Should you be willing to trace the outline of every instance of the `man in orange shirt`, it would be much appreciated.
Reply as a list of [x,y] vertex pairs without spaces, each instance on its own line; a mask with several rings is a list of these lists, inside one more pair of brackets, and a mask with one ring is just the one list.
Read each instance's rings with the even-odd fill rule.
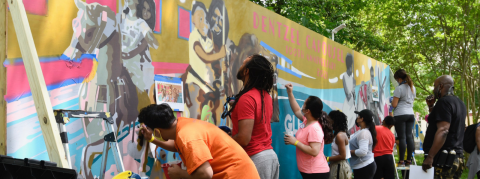
[[392,155],[395,142],[395,137],[391,131],[391,129],[395,123],[395,119],[391,116],[387,116],[383,121],[381,126],[376,126],[377,135],[376,137],[378,142],[373,151],[374,155],[374,159],[376,163],[377,167],[374,177],[374,179],[395,179],[395,169],[393,155]]
[[159,105],[153,104],[142,109],[139,114],[139,122],[143,124],[141,131],[145,139],[169,151],[178,152],[187,169],[183,170],[177,165],[172,165],[168,170],[168,175],[173,179],[179,178],[186,179],[192,178],[199,179],[207,178],[208,179],[218,179],[222,178],[237,179],[243,178],[256,179],[260,179],[256,168],[254,164],[242,147],[218,127],[207,122],[195,119],[181,117],[177,118],[174,116],[173,111],[168,104],[163,104]]

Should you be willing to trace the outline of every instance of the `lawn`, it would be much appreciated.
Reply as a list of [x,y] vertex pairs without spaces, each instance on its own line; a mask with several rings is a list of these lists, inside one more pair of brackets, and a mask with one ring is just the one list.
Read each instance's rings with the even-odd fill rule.
[[[418,166],[421,166],[423,164],[423,160],[424,160],[423,154],[421,155],[415,155],[415,159],[417,163]],[[468,172],[469,172],[468,168],[465,168],[461,177],[461,179],[467,179],[468,177]],[[395,154],[395,161],[398,162],[398,155]],[[398,174],[400,175],[398,176],[402,176],[398,170],[397,173]]]

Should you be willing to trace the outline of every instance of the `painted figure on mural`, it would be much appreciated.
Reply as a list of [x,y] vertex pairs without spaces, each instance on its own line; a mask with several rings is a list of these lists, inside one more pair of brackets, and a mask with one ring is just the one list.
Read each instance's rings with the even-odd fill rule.
[[[158,43],[153,34],[153,29],[155,25],[155,2],[152,0],[125,0],[125,7],[122,14],[121,12],[120,26],[122,38],[122,54],[123,64],[127,69],[137,89],[141,94],[145,93],[149,96],[153,96],[154,70],[149,49],[152,48],[158,48]],[[154,103],[151,100],[150,103]]]
[[[142,160],[143,151],[136,148],[135,133],[135,123],[138,113],[139,96],[144,96],[148,99],[149,95],[153,96],[154,70],[150,56],[149,47],[158,48],[158,43],[151,32],[155,24],[154,0],[125,0],[125,11],[115,14],[109,7],[94,3],[88,4],[80,0],[74,0],[79,10],[76,17],[72,23],[74,31],[71,44],[63,54],[71,59],[79,58],[83,54],[95,54],[98,62],[97,68],[92,71],[96,76],[90,81],[82,84],[80,91],[80,106],[82,110],[93,111],[105,111],[110,112],[115,122],[115,129],[119,131],[117,138],[120,145],[120,150],[125,161]],[[92,157],[102,152],[103,148],[103,121],[95,119],[85,119],[83,122],[85,134],[88,145],[84,147],[82,154],[81,169],[83,178],[90,178],[99,174],[92,173],[92,168],[95,164]],[[136,162],[129,162],[126,167],[138,170],[141,166]]]
[[[381,73],[378,66],[376,65],[370,67],[370,83],[368,86],[368,91],[367,89],[368,96],[367,94],[368,98],[367,108],[371,110],[375,115],[376,117],[374,121],[376,125],[380,125],[381,123],[381,119],[385,118],[384,113],[384,95],[384,90],[386,78],[382,79]],[[375,76],[375,71],[377,72],[378,84],[376,83]]]
[[[214,83],[214,72],[212,67],[212,63],[217,63],[226,56],[225,45],[220,45],[218,49],[214,52],[214,38],[218,38],[217,36],[213,37],[210,28],[210,23],[207,18],[209,16],[206,6],[201,2],[195,1],[192,5],[192,22],[194,27],[189,37],[189,66],[186,73],[182,78],[185,84],[185,91],[190,93],[185,93],[186,101],[186,105],[190,117],[200,119],[204,110],[205,105],[206,107],[211,109],[215,106],[219,106],[219,87],[221,87],[221,82]],[[212,115],[217,114],[214,111]],[[211,117],[215,119],[215,115]]]
[[346,97],[344,101],[342,110],[347,117],[347,121],[348,129],[352,128],[355,124],[356,114],[353,112],[356,111],[356,107],[355,102],[356,96],[355,92],[356,82],[353,71],[354,67],[354,59],[352,54],[348,53],[345,58],[346,69],[347,69],[345,73],[343,73],[343,86],[345,94]]

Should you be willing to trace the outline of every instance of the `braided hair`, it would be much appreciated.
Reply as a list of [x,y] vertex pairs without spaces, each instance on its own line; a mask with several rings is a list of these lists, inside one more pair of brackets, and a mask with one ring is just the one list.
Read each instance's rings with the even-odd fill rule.
[[229,112],[233,112],[237,103],[242,96],[242,95],[255,88],[260,91],[261,98],[262,112],[262,117],[261,121],[263,121],[265,111],[264,102],[264,91],[271,94],[273,87],[274,73],[274,69],[272,65],[266,58],[262,56],[257,54],[252,56],[249,62],[245,64],[244,69],[241,69],[238,71],[237,78],[241,78],[243,73],[245,69],[248,69],[248,79],[244,85],[242,90],[235,96],[235,101],[232,106]]
[[349,136],[350,136],[348,132],[348,124],[347,116],[342,112],[338,110],[333,110],[327,115],[333,120],[333,124],[334,136],[335,136],[340,132],[345,132],[349,138]]

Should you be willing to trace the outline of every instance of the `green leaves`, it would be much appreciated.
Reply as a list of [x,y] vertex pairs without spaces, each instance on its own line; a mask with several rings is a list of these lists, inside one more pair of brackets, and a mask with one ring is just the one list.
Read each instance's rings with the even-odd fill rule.
[[463,99],[468,109],[472,111],[476,122],[480,114],[480,68],[480,1],[448,0],[406,0],[402,1],[394,0],[274,0],[250,0],[327,37],[331,37],[331,30],[344,22],[348,27],[335,34],[335,41],[347,46],[366,55],[389,64],[394,72],[401,68],[405,69],[410,75],[417,89],[417,100],[414,105],[415,111],[423,114],[429,112],[424,107],[425,97],[431,94],[432,87],[436,78],[442,75],[450,75],[454,78],[456,83],[455,87],[456,95]]

